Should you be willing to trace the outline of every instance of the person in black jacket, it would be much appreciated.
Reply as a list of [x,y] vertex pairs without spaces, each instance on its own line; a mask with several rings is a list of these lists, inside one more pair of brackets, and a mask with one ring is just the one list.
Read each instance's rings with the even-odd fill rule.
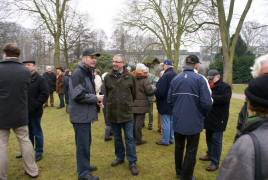
[[203,157],[200,157],[200,160],[211,161],[211,164],[205,169],[208,171],[215,171],[219,166],[220,157],[222,148],[222,143],[223,131],[225,131],[228,120],[229,114],[230,98],[231,100],[232,92],[231,87],[226,83],[222,81],[222,78],[217,70],[210,70],[208,73],[208,77],[210,85],[212,92],[213,105],[211,109],[208,113],[205,119],[206,139],[207,146],[208,148],[207,155]]
[[69,77],[70,77],[72,72],[70,70],[66,70],[65,72],[64,79],[64,93],[66,108],[66,112],[68,113],[69,96]]
[[[42,76],[41,77],[37,71],[36,73],[35,66],[35,61],[33,60],[26,60],[22,63],[30,70],[31,74],[31,81],[29,89],[28,96],[29,101],[28,101],[29,123],[28,125],[29,129],[29,136],[32,143],[36,153],[35,155],[36,161],[37,161],[41,160],[43,151],[43,134],[41,126],[41,119],[43,112],[43,105],[46,101],[49,95],[47,84]],[[17,158],[21,157],[22,156],[18,155]]]
[[[46,66],[47,72],[44,73],[43,76],[47,83],[49,92],[50,102],[51,107],[55,106],[54,105],[54,100],[53,93],[56,89],[56,76],[54,72],[52,70],[51,66],[47,66],[47,68]],[[48,107],[48,100],[47,100],[44,105],[44,107]]]
[[8,141],[10,134],[10,128],[14,131],[20,146],[21,151],[24,158],[23,159],[25,173],[31,177],[38,177],[38,168],[35,162],[34,155],[34,150],[30,140],[27,126],[29,121],[28,116],[28,89],[30,84],[31,78],[30,71],[26,68],[20,63],[18,58],[20,54],[20,50],[16,44],[10,43],[4,46],[2,55],[4,60],[0,62],[0,179],[7,179],[8,163],[8,155],[7,151]]
[[157,88],[155,93],[157,109],[160,114],[161,114],[162,126],[162,136],[161,140],[156,142],[157,145],[162,145],[167,146],[174,143],[173,119],[172,114],[172,107],[167,102],[168,91],[169,89],[171,80],[176,76],[176,72],[173,71],[173,64],[171,60],[165,60],[163,64],[164,68],[165,71],[163,75],[158,81],[156,85],[156,89]]

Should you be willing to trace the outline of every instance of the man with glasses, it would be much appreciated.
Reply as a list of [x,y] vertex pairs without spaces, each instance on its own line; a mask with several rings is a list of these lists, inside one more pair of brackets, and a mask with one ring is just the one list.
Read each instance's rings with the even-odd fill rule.
[[[106,106],[106,117],[111,123],[112,131],[114,136],[114,140],[116,160],[111,163],[111,166],[114,167],[124,162],[125,154],[126,150],[126,156],[129,162],[130,172],[131,170],[132,175],[138,175],[139,171],[136,167],[136,163],[137,159],[135,142],[133,134],[133,122],[134,118],[131,107],[136,96],[136,84],[135,77],[126,69],[123,55],[118,54],[113,57],[113,70],[109,74],[105,76],[104,82],[105,86],[105,95],[107,99]],[[126,149],[125,149],[122,138],[121,129],[125,130],[124,131],[125,137]]]

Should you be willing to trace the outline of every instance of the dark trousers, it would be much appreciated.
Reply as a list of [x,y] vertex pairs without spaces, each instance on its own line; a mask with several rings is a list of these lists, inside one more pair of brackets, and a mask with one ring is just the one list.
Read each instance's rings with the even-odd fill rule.
[[[111,123],[112,130],[114,137],[115,154],[117,159],[123,161],[125,157],[125,152],[126,152],[126,156],[129,162],[129,166],[132,167],[132,166],[136,166],[137,157],[136,154],[136,147],[133,135],[133,121],[128,121],[130,122],[118,123]],[[122,139],[122,134],[121,129],[123,129],[125,136],[125,138],[126,150]]]
[[60,107],[64,107],[65,106],[64,103],[64,94],[58,94],[60,102],[59,108]]
[[[196,163],[196,156],[198,148],[200,134],[199,133],[194,135],[183,135],[175,132],[175,158],[176,174],[181,175],[181,180],[191,180],[193,175],[194,167]],[[185,145],[185,140],[187,141],[185,157],[183,158],[184,151]]]
[[29,118],[29,125],[28,123],[29,131],[29,137],[32,143],[36,153],[36,155],[42,155],[43,151],[43,142],[44,142],[43,138],[43,134],[41,126],[41,117],[36,117],[38,118]]
[[77,169],[78,177],[80,178],[85,177],[88,173],[89,175],[90,161],[90,155],[91,137],[91,123],[74,123],[73,126],[75,134],[76,152],[77,165]]
[[[54,101],[53,92],[49,94],[50,101],[50,105],[53,106],[54,106]],[[47,101],[45,103],[46,106],[48,106],[48,98]]]
[[148,128],[152,128],[153,126],[153,102],[149,102],[149,114],[148,112],[149,119]]
[[211,160],[211,164],[217,166],[218,168],[220,159],[222,148],[222,142],[223,132],[216,132],[208,130],[206,130],[206,141],[208,148],[207,155]]
[[134,114],[134,134],[133,132],[135,140],[137,143],[141,143],[142,139],[142,129],[144,125],[145,118],[145,114]]
[[105,107],[101,110],[103,110],[103,114],[105,122],[106,128],[105,126],[105,131],[104,138],[107,139],[112,135],[111,128],[111,124],[109,120],[108,122],[108,119],[106,117],[106,107],[104,106]]

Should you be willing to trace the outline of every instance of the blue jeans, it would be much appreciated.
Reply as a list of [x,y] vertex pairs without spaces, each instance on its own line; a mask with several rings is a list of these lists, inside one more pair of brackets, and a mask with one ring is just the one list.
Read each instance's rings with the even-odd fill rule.
[[59,108],[60,107],[64,107],[65,106],[64,103],[64,94],[58,94],[60,102]]
[[162,142],[165,144],[169,144],[171,141],[173,144],[174,140],[174,136],[173,123],[173,119],[172,115],[166,114],[161,114],[162,124]]
[[29,128],[29,137],[32,143],[34,148],[35,148],[36,155],[42,155],[43,151],[43,134],[41,126],[41,117],[37,117],[39,118],[29,118],[29,122],[28,126]]
[[125,130],[124,131],[125,136],[126,152],[126,156],[129,162],[129,166],[132,167],[132,166],[136,166],[137,157],[136,154],[136,146],[133,134],[133,121],[128,121],[130,122],[120,123],[111,123],[112,130],[114,138],[115,153],[117,160],[123,161],[125,157],[125,147],[123,143],[121,129]]
[[77,167],[78,177],[80,178],[85,177],[88,173],[89,175],[90,163],[90,154],[91,136],[91,123],[73,123],[73,126],[75,134],[76,151]]
[[220,159],[222,148],[222,142],[223,132],[215,132],[208,130],[206,130],[206,141],[208,148],[207,155],[211,160],[211,164],[216,166],[218,167]]

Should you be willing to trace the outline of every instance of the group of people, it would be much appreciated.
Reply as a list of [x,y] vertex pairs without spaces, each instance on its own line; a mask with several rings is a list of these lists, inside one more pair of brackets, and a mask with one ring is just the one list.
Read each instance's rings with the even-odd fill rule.
[[[41,160],[43,151],[43,135],[40,123],[44,107],[48,106],[47,99],[50,95],[50,105],[54,106],[53,93],[56,89],[60,100],[59,108],[64,107],[63,93],[68,105],[68,111],[75,135],[78,180],[98,180],[98,176],[94,176],[90,173],[97,170],[96,166],[92,165],[90,160],[91,136],[91,123],[97,121],[99,109],[103,109],[104,117],[106,126],[104,140],[109,142],[111,134],[114,139],[115,159],[110,166],[116,167],[127,159],[131,175],[138,175],[136,146],[147,143],[142,137],[142,129],[145,125],[145,114],[149,112],[149,120],[148,129],[152,131],[153,115],[153,104],[155,95],[157,108],[161,121],[161,128],[162,138],[155,143],[163,147],[175,143],[175,167],[176,177],[182,180],[191,180],[196,179],[193,175],[201,130],[206,129],[206,141],[208,149],[205,156],[198,158],[203,161],[211,161],[206,168],[207,171],[214,171],[219,168],[222,146],[223,133],[228,122],[230,102],[232,91],[230,86],[222,80],[220,73],[215,69],[209,71],[206,77],[199,73],[200,61],[196,55],[186,56],[184,70],[178,74],[173,70],[173,62],[169,60],[164,60],[162,76],[157,79],[144,64],[138,63],[133,73],[127,68],[125,57],[121,54],[116,54],[112,60],[112,69],[100,77],[100,73],[96,73],[95,66],[98,58],[101,54],[92,49],[85,49],[82,54],[82,60],[72,74],[67,71],[65,79],[62,67],[57,69],[57,76],[53,73],[51,67],[47,67],[47,72],[42,76],[36,71],[35,60],[26,60],[21,63],[19,62],[20,48],[15,44],[10,43],[5,46],[2,52],[3,58],[0,64],[0,180],[7,180],[7,145],[11,128],[16,135],[20,145],[21,155],[16,156],[23,159],[26,174],[33,178],[38,176],[38,168],[35,161]],[[234,179],[263,179],[268,178],[268,173],[264,170],[267,165],[268,155],[265,150],[267,146],[268,104],[268,55],[257,58],[252,70],[253,78],[245,92],[246,96],[246,102],[240,112],[237,129],[238,129],[234,144],[222,164],[217,179],[221,180]],[[122,129],[124,133],[124,140],[123,142]]]

